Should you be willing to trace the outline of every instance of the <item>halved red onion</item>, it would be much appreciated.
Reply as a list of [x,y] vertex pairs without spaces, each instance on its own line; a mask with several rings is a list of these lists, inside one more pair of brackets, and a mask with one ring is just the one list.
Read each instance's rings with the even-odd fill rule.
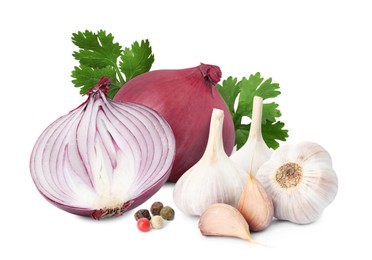
[[91,91],[88,98],[82,105],[56,120],[48,127],[44,131],[38,139],[31,154],[30,169],[34,183],[42,195],[53,204],[66,211],[74,214],[90,216],[97,220],[105,217],[118,215],[141,204],[157,192],[166,181],[170,173],[175,155],[175,141],[173,133],[167,122],[156,112],[144,106],[132,103],[115,102],[108,99],[106,93],[110,81],[104,78]]

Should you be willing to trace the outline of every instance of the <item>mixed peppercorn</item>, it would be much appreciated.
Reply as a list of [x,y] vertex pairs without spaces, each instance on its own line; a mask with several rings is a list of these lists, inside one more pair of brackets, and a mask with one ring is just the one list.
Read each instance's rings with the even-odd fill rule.
[[152,204],[150,208],[150,211],[146,209],[139,209],[134,215],[135,219],[137,222],[137,227],[140,231],[145,232],[149,231],[152,228],[156,229],[160,229],[165,225],[165,221],[170,221],[174,219],[175,214],[174,210],[170,207],[168,206],[164,206],[162,202],[157,201]]

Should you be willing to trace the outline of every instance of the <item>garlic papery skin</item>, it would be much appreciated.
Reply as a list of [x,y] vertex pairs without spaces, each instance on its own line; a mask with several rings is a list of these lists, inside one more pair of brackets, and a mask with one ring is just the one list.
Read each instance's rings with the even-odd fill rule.
[[209,135],[206,149],[201,159],[180,178],[175,185],[173,195],[176,206],[182,211],[187,214],[200,216],[209,205],[216,203],[225,203],[236,207],[240,195],[244,187],[246,177],[246,173],[233,163],[224,151],[222,139],[222,129],[224,117],[224,111],[219,109],[214,109],[211,118]]
[[[247,140],[245,144],[237,151],[229,157],[246,172],[252,172],[254,176],[261,165],[269,159],[273,151],[266,144],[262,136],[262,132],[261,128],[262,122],[263,98],[256,95],[253,100],[252,117],[251,125],[249,135]],[[253,152],[255,156],[253,158]]]
[[251,231],[261,231],[267,228],[271,224],[273,217],[274,213],[274,209],[272,200],[263,187],[259,181],[250,173],[247,179],[246,185],[239,199],[237,208],[244,217],[248,223]]
[[209,206],[203,213],[200,218],[199,223],[199,228],[202,235],[207,236],[220,236],[237,237],[251,242],[255,242],[251,237],[251,236],[248,224],[244,218],[238,210],[230,205],[225,204],[221,203],[217,203]]
[[330,155],[321,145],[311,142],[302,142],[294,145],[287,144],[274,151],[269,161],[263,164],[257,173],[256,177],[261,183],[267,192],[272,198],[274,206],[274,216],[281,220],[287,220],[299,224],[307,224],[313,222],[319,218],[324,210],[334,199],[338,190],[338,179],[332,165],[332,160]]

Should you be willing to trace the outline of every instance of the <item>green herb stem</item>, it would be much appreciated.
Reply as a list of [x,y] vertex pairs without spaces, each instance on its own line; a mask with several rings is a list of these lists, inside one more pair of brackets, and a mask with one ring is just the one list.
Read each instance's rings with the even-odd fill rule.
[[118,76],[118,79],[122,87],[125,83],[125,81],[119,69],[119,68],[116,63],[113,63],[113,67],[115,71]]

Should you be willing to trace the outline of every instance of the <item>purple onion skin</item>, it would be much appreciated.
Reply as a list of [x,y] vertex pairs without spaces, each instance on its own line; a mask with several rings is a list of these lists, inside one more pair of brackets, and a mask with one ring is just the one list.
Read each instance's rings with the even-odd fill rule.
[[178,70],[161,70],[153,71],[142,74],[127,82],[118,92],[113,100],[117,101],[138,103],[150,107],[156,111],[168,122],[172,129],[176,140],[176,155],[173,167],[167,182],[175,182],[191,167],[201,158],[205,150],[208,139],[210,120],[213,108],[217,108],[223,110],[225,115],[223,130],[223,136],[225,152],[230,155],[235,144],[235,135],[234,126],[230,112],[225,102],[214,86],[220,81],[221,75],[220,67],[212,65],[202,64],[196,67]]

